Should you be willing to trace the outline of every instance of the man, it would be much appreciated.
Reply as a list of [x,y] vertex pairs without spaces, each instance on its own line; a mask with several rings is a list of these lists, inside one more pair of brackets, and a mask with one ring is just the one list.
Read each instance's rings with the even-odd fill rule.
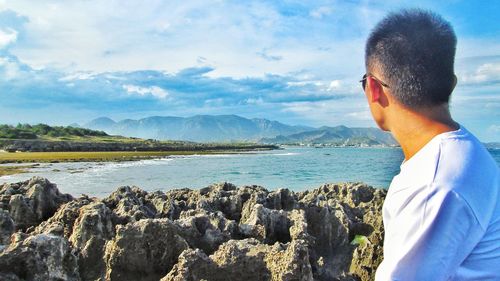
[[454,60],[456,45],[456,37],[450,24],[434,13],[420,10],[405,10],[389,15],[378,24],[372,32],[366,44],[366,74],[361,81],[374,119],[380,128],[390,132],[400,144],[405,157],[400,173],[392,180],[382,212],[385,227],[384,258],[376,273],[376,280],[433,280],[500,280],[500,213],[499,168],[482,144],[465,128],[453,120],[448,109],[449,97],[457,82],[454,72]]

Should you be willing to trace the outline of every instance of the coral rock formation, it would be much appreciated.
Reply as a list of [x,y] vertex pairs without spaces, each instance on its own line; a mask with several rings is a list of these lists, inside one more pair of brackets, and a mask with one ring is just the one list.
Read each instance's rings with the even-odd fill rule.
[[[198,190],[184,189],[148,192],[136,187],[122,186],[106,198],[74,197],[59,192],[56,186],[44,178],[34,177],[28,181],[0,186],[0,280],[7,280],[208,280],[373,280],[377,265],[382,261],[383,228],[381,210],[386,191],[358,183],[340,184],[327,184],[310,191],[295,192],[285,189],[269,191],[259,186],[247,186],[237,187],[228,183],[216,184]],[[365,244],[350,243],[360,235],[364,236]]]

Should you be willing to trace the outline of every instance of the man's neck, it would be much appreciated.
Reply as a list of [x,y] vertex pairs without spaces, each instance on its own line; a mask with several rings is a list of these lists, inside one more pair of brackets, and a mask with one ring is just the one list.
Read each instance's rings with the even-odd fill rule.
[[457,130],[459,126],[451,117],[447,105],[444,106],[417,112],[403,108],[398,115],[398,120],[391,126],[390,130],[392,134],[401,146],[402,149],[405,156],[405,161],[409,160],[414,155],[431,140],[437,135],[446,132]]

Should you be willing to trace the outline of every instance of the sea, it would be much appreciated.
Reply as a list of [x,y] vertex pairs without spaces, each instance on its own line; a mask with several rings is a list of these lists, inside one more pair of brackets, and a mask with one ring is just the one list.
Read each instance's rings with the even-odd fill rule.
[[[323,148],[305,147],[285,147],[284,149],[233,154],[174,156],[156,159],[126,162],[86,162],[64,163],[41,163],[26,173],[0,177],[0,183],[24,181],[33,176],[42,176],[55,183],[62,192],[78,196],[82,194],[103,198],[121,186],[137,186],[147,191],[165,191],[178,188],[203,188],[214,183],[227,182],[240,186],[245,185],[260,185],[270,190],[286,188],[296,191],[316,188],[325,183],[360,182],[379,188],[388,188],[393,177],[398,174],[404,157],[400,148],[374,147],[361,148],[347,147],[327,147]],[[491,154],[500,166],[500,149],[489,149]]]

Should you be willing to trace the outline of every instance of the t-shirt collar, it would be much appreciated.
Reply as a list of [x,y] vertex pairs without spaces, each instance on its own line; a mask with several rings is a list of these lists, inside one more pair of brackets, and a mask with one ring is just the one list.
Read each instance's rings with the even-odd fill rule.
[[450,131],[439,134],[435,136],[426,144],[414,155],[409,159],[405,161],[404,159],[400,166],[401,171],[413,165],[410,163],[418,162],[420,161],[417,160],[426,155],[426,151],[432,148],[434,143],[439,141],[444,138],[453,135],[460,135],[466,133],[467,131],[461,124],[457,123],[460,127],[456,130]]

